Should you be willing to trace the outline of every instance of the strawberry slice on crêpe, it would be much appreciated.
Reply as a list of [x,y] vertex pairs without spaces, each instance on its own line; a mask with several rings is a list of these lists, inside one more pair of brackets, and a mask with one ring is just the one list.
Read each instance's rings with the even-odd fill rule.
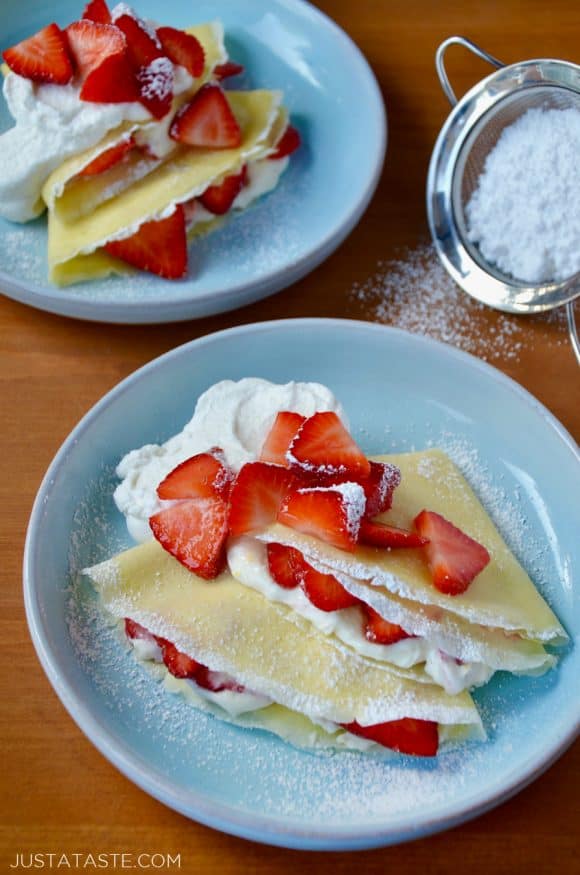
[[219,498],[197,498],[182,501],[150,517],[149,524],[153,534],[162,547],[188,569],[206,580],[214,579],[224,569],[226,561],[225,546],[228,533],[227,516],[227,503]]
[[417,531],[423,537],[428,538],[429,542],[424,548],[427,560],[435,587],[443,593],[455,596],[465,592],[474,579],[490,563],[490,555],[486,548],[436,512],[423,510],[414,520]]

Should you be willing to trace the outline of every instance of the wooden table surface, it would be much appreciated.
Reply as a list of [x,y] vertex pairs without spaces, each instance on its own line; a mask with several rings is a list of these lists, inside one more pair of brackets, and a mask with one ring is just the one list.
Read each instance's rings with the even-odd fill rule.
[[[389,144],[384,173],[375,198],[355,231],[327,262],[295,286],[243,310],[200,321],[163,326],[131,327],[85,323],[49,315],[3,297],[0,301],[0,337],[3,414],[1,420],[2,470],[1,659],[2,830],[1,869],[6,872],[18,853],[103,853],[180,853],[182,870],[190,873],[287,872],[347,873],[360,866],[368,873],[447,873],[453,871],[563,873],[579,872],[579,828],[580,745],[578,741],[535,783],[495,810],[449,832],[401,846],[355,854],[302,853],[261,846],[212,831],[169,810],[130,783],[83,736],[56,697],[37,661],[26,627],[21,592],[21,562],[26,527],[35,492],[56,450],[83,414],[115,384],[145,362],[183,342],[232,325],[290,316],[332,316],[397,321],[367,296],[355,296],[351,289],[375,273],[378,261],[395,257],[402,246],[414,247],[428,239],[424,205],[424,183],[431,147],[449,109],[436,80],[433,62],[435,47],[450,33],[466,34],[507,62],[536,57],[560,57],[579,62],[577,0],[490,0],[476,3],[367,0],[323,0],[318,5],[348,31],[366,55],[380,81],[389,113]],[[566,339],[563,320],[540,318],[517,319],[474,307],[466,297],[464,306],[479,341],[470,350],[490,356],[494,364],[525,387],[550,409],[576,439],[580,438],[579,372]],[[456,49],[450,60],[452,77],[459,93],[489,71],[485,65]],[[500,332],[509,341],[497,350],[491,339]]]

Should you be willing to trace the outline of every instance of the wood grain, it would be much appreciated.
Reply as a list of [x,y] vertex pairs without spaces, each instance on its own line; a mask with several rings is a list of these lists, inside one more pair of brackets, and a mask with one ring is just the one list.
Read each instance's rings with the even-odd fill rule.
[[[298,866],[306,873],[347,873],[360,866],[369,875],[389,870],[399,873],[469,871],[474,874],[534,872],[538,875],[578,872],[580,749],[578,742],[536,782],[497,809],[447,833],[402,846],[356,854],[297,853],[257,845],[226,836],[189,821],[142,793],[110,765],[78,730],[54,694],[38,664],[27,632],[21,593],[21,564],[25,531],[33,499],[47,465],[78,419],[108,390],[137,367],[178,344],[221,328],[253,321],[296,316],[335,316],[373,320],[375,311],[351,294],[352,285],[366,281],[379,261],[395,257],[402,246],[413,247],[427,238],[423,188],[431,149],[448,108],[434,75],[433,56],[438,43],[453,32],[467,35],[507,62],[536,57],[562,57],[578,62],[579,9],[576,0],[547,3],[536,0],[480,0],[472,3],[454,2],[359,0],[321,0],[318,5],[345,28],[366,54],[379,79],[389,113],[389,145],[385,169],[375,198],[354,233],[326,263],[290,289],[245,309],[202,321],[155,327],[121,327],[78,322],[39,312],[4,297],[0,301],[0,345],[2,392],[1,564],[0,611],[1,668],[0,678],[2,769],[0,865],[5,872],[17,853],[52,852],[180,853],[182,871],[194,873],[293,873]],[[536,395],[578,440],[580,436],[579,372],[560,325],[541,318],[528,320],[517,328],[527,336],[518,356],[493,363]],[[449,58],[452,79],[459,94],[489,70],[459,49]],[[473,309],[478,331],[491,340],[500,320],[498,313]]]

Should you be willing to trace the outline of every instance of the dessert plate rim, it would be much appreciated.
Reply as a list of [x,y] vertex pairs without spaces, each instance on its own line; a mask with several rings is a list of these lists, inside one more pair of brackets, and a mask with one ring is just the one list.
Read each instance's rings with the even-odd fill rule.
[[[167,806],[209,826],[256,841],[298,849],[349,850],[385,846],[432,834],[467,821],[508,799],[545,771],[572,743],[580,730],[580,704],[570,695],[566,713],[558,715],[546,743],[537,747],[537,756],[519,762],[514,752],[514,765],[509,774],[494,775],[458,809],[446,802],[435,816],[414,812],[396,817],[379,827],[375,821],[363,827],[319,823],[308,826],[297,819],[277,817],[243,810],[223,799],[218,802],[193,789],[186,795],[159,768],[143,759],[128,743],[107,729],[106,722],[74,689],[59,668],[57,645],[47,626],[40,597],[39,548],[42,532],[50,530],[50,506],[56,489],[79,444],[83,443],[94,424],[115,405],[123,404],[139,384],[146,385],[168,368],[187,363],[190,358],[202,362],[208,348],[242,340],[256,344],[267,337],[275,340],[282,355],[289,336],[299,337],[306,331],[337,344],[360,343],[380,341],[406,350],[420,369],[422,359],[429,357],[454,365],[460,381],[483,380],[485,385],[527,411],[537,424],[543,439],[557,442],[575,476],[579,476],[580,454],[577,444],[561,424],[536,398],[500,371],[466,353],[426,337],[411,334],[392,327],[350,320],[305,318],[248,324],[220,331],[179,346],[138,369],[109,391],[81,420],[58,451],[45,476],[35,500],[26,539],[23,573],[26,613],[32,639],[42,665],[54,689],[76,723],[105,757],[132,781]],[[576,664],[580,658],[573,650],[570,656]],[[572,639],[579,630],[569,627]]]
[[[225,244],[210,250],[210,262],[199,277],[174,283],[149,275],[145,278],[154,284],[154,294],[143,294],[135,289],[133,276],[131,294],[123,298],[122,279],[104,280],[111,283],[111,296],[91,296],[89,283],[78,290],[73,286],[60,289],[49,284],[15,276],[13,271],[0,270],[0,291],[8,297],[38,309],[68,317],[118,324],[154,324],[202,318],[248,305],[280,291],[305,276],[332,254],[359,222],[373,195],[380,179],[387,145],[387,124],[386,111],[378,83],[368,61],[347,33],[327,15],[306,0],[269,0],[268,14],[300,20],[306,37],[324,33],[336,58],[341,57],[360,87],[356,111],[374,133],[367,144],[368,160],[359,166],[342,213],[329,212],[324,221],[324,227],[312,225],[312,234],[298,243],[296,251],[280,253],[268,268],[258,276],[239,277],[237,271],[232,269],[225,283],[218,275],[211,281],[211,255],[219,259]],[[228,0],[215,0],[215,18],[235,7],[238,26],[243,29],[243,7]],[[309,205],[307,194],[300,202],[304,218],[308,222],[308,208],[320,210],[322,199],[313,197]],[[291,114],[308,117],[306,106],[293,106],[291,94],[287,103]],[[359,125],[352,127],[345,116],[342,126],[346,137],[355,136]],[[3,221],[2,226],[11,230],[26,229],[26,225],[13,225]],[[284,178],[292,169],[292,163],[277,188],[270,196],[274,198],[284,184]],[[181,282],[191,285],[192,294],[184,294]],[[227,224],[243,222],[245,215],[238,215]],[[327,94],[325,100],[335,99],[339,102],[340,96]],[[209,290],[203,291],[204,275]],[[261,0],[253,0],[255,7],[260,7]],[[266,232],[265,225],[260,229],[262,237]],[[260,83],[252,81],[252,87],[260,87]],[[59,10],[56,6],[52,13],[55,17]],[[324,89],[318,88],[316,94],[323,93]],[[255,247],[256,240],[247,243]]]

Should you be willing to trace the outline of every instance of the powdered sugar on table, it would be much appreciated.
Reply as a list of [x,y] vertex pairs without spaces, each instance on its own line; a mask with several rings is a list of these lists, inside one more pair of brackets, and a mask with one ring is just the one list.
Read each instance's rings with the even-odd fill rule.
[[444,342],[490,361],[518,361],[521,352],[532,345],[534,334],[529,328],[538,322],[550,325],[549,337],[544,334],[542,344],[559,346],[567,343],[565,310],[558,309],[546,314],[527,316],[512,315],[495,311],[471,298],[450,277],[442,265],[432,244],[423,244],[414,249],[405,251],[399,259],[379,262],[367,280],[352,287],[350,294],[352,304],[364,305],[366,318]]

